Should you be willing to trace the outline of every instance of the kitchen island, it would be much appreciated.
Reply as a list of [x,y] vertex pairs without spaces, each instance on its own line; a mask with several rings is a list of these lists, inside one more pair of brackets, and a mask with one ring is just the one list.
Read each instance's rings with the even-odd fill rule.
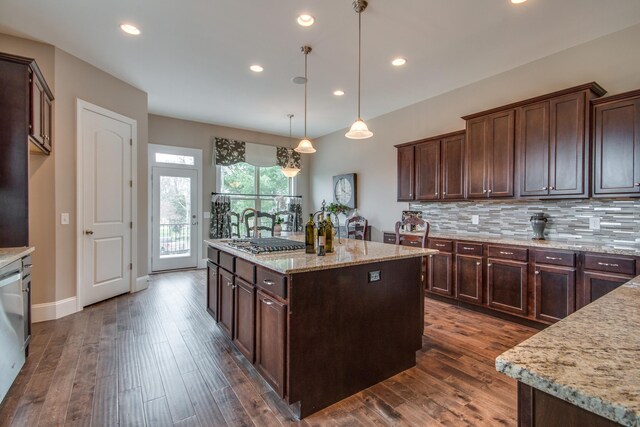
[[342,239],[342,244],[335,244],[335,252],[322,257],[306,254],[302,251],[255,255],[233,248],[224,240],[208,240],[208,311],[216,320],[220,328],[261,374],[298,417],[302,418],[416,365],[416,353],[422,346],[424,300],[422,281],[423,257],[438,252],[433,250]]
[[496,367],[498,371],[518,380],[518,410],[519,426],[612,426],[617,425],[640,426],[640,369],[638,361],[640,352],[640,280],[639,276],[499,356],[496,360]]

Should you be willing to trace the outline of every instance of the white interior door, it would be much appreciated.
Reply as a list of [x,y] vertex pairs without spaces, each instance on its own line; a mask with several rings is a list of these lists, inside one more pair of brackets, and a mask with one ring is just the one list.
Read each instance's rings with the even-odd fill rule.
[[198,236],[198,170],[190,169],[154,166],[152,172],[152,271],[158,271],[174,269],[196,268],[198,260],[198,245],[200,240]]
[[87,109],[82,109],[80,116],[81,124],[82,168],[77,179],[81,179],[82,207],[81,229],[83,234],[81,247],[82,253],[82,268],[81,299],[83,307],[130,291],[131,285],[132,193],[132,152],[133,124]]

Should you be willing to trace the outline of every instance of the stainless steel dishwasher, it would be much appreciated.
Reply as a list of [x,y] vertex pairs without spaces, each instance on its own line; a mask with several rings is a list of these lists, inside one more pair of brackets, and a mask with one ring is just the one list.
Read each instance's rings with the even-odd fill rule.
[[0,269],[0,377],[0,401],[2,401],[25,362],[24,311],[22,280],[22,261],[18,260]]

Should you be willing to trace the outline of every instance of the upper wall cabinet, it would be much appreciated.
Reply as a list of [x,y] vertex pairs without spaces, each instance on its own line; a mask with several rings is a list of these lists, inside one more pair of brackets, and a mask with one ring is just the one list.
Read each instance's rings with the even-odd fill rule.
[[464,131],[459,131],[397,146],[398,152],[398,201],[428,201],[448,199],[464,199]]
[[517,134],[516,145],[519,151],[519,169],[520,197],[555,198],[589,197],[589,151],[588,147],[590,100],[603,94],[604,90],[595,83],[586,85],[559,92],[538,98],[535,102],[517,108]]
[[29,98],[30,102],[29,121],[29,135],[35,149],[29,150],[32,152],[39,152],[49,155],[52,149],[53,96],[37,66],[33,66],[29,72]]
[[630,197],[640,197],[640,90],[594,101],[594,129],[593,196],[598,197],[625,196]]
[[514,152],[515,148],[514,141],[515,113],[514,109],[510,109],[471,118],[467,118],[466,142],[467,174],[467,198],[477,198],[514,197]]

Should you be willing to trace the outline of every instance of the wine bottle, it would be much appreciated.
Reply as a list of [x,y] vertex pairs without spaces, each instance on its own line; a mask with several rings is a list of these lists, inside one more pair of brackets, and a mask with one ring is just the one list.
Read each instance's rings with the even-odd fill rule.
[[327,216],[325,228],[325,235],[326,233],[325,242],[325,249],[326,253],[333,253],[333,225],[331,219],[331,214],[329,213],[328,212]]
[[326,252],[326,235],[325,233],[326,229],[325,224],[324,217],[321,213],[318,222],[318,237],[317,256],[325,256]]
[[313,214],[309,214],[309,220],[305,227],[305,254],[315,254],[315,224],[313,220]]

